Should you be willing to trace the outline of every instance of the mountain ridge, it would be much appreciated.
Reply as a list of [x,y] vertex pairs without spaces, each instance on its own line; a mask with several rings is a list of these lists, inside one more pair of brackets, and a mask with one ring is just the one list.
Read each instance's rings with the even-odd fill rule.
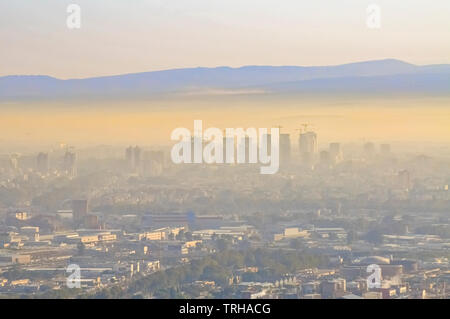
[[[71,98],[93,98],[127,97],[134,98],[149,97],[161,94],[170,94],[187,92],[195,90],[217,89],[222,90],[263,89],[267,92],[306,92],[308,88],[314,92],[328,91],[353,92],[359,88],[363,90],[386,91],[395,92],[396,87],[401,88],[403,92],[413,92],[450,93],[450,65],[444,64],[419,66],[395,59],[364,61],[331,66],[259,66],[251,65],[235,68],[223,66],[211,68],[204,67],[175,69],[76,79],[60,79],[45,75],[13,75],[0,77],[0,98],[9,100],[22,99]],[[386,83],[391,83],[393,87],[386,86]]]

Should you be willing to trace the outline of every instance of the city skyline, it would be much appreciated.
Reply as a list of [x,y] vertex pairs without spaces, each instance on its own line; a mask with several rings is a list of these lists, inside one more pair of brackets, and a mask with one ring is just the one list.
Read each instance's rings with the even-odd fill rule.
[[40,0],[0,0],[0,189],[0,299],[8,299],[6,308],[16,309],[11,299],[148,299],[143,304],[151,314],[160,307],[166,317],[245,317],[249,314],[281,318],[280,310],[299,311],[311,299],[325,299],[311,306],[318,315],[328,299],[341,299],[345,314],[352,312],[344,300],[393,299],[449,299],[450,269],[450,35],[450,0],[397,0],[322,0],[311,2],[292,0]]

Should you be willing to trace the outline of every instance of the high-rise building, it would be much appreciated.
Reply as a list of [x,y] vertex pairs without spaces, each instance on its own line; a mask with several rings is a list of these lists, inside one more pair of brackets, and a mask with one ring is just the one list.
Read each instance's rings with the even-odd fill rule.
[[127,166],[128,170],[134,173],[135,173],[139,172],[142,163],[141,158],[141,149],[138,145],[134,147],[130,146],[126,149],[126,158]]
[[291,146],[290,135],[288,134],[280,134],[280,162],[283,163],[287,163],[290,161],[291,157]]
[[99,217],[96,215],[90,214],[88,215],[86,214],[83,219],[84,221],[84,226],[88,229],[97,229],[101,228],[99,220]]
[[410,179],[410,175],[409,171],[405,170],[403,170],[398,173],[398,184],[401,189],[405,189],[406,190],[410,189],[411,185]]
[[374,143],[370,142],[366,142],[368,143],[365,143],[363,149],[364,147],[364,154],[366,158],[370,158],[374,156],[375,154],[375,147]]
[[37,171],[41,173],[42,174],[47,174],[49,169],[49,162],[48,153],[42,153],[42,152],[37,155],[36,162]]
[[313,160],[314,156],[318,151],[317,133],[311,131],[309,132],[301,133],[299,139],[299,148],[301,159],[307,162],[309,162]]
[[17,154],[12,154],[9,159],[10,165],[12,170],[14,170],[14,171],[18,169],[19,165],[19,155]]
[[137,170],[138,170],[141,164],[141,148],[137,146],[135,146],[134,151],[134,169]]
[[132,170],[134,163],[134,148],[132,146],[128,146],[130,147],[126,148],[126,156],[127,168],[130,170]]
[[76,153],[67,150],[64,156],[63,163],[63,170],[65,171],[67,175],[71,177],[75,177],[77,173],[76,164]]
[[77,200],[72,200],[71,205],[72,203],[72,208],[73,216],[74,220],[80,221],[81,220],[87,216],[88,210],[88,201],[85,199],[79,199]]
[[329,151],[330,159],[333,163],[338,163],[342,161],[343,159],[343,154],[341,148],[341,144],[339,143],[330,143],[329,147]]

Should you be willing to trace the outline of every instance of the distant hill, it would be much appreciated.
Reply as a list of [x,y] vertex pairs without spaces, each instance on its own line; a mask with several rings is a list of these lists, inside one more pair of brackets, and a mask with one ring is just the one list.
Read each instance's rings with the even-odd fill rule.
[[22,75],[0,77],[0,99],[7,100],[34,99],[99,98],[141,98],[161,95],[186,94],[193,92],[224,92],[231,91],[239,93],[253,91],[269,94],[278,93],[371,93],[413,93],[450,94],[450,65],[435,65],[419,66],[393,59],[387,59],[332,66],[303,67],[299,66],[246,66],[238,68],[223,67],[209,68],[188,68],[81,79],[62,80],[47,76]]

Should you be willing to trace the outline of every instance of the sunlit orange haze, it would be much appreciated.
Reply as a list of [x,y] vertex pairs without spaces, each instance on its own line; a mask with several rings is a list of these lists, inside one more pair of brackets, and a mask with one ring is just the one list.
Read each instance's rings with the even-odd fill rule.
[[202,119],[205,127],[267,127],[282,126],[282,132],[291,134],[293,144],[302,123],[309,123],[311,128],[318,133],[319,142],[327,143],[333,141],[347,142],[376,141],[425,142],[432,141],[442,143],[450,142],[450,98],[418,98],[414,97],[396,98],[299,98],[278,98],[261,96],[217,97],[219,96],[198,98],[177,98],[146,101],[46,102],[21,103],[5,105],[0,118],[1,143],[6,145],[24,142],[40,145],[58,143],[66,143],[79,146],[100,144],[119,145],[133,143],[144,145],[158,144],[163,145],[170,145],[170,132],[177,127],[192,128],[194,119]]

